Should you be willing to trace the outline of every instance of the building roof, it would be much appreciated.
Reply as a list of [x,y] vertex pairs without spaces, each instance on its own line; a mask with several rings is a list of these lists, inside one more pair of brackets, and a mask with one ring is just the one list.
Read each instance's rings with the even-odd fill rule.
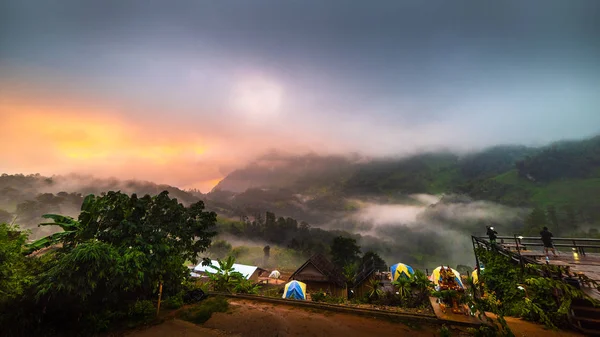
[[334,283],[340,287],[344,287],[346,283],[345,278],[342,273],[340,269],[338,268],[323,255],[321,254],[315,254],[308,260],[290,276],[290,279],[294,279],[302,281],[305,279],[308,281],[312,280],[309,278],[305,278],[299,274],[305,267],[311,264],[323,275],[324,279],[328,282]]
[[[263,269],[256,266],[252,266],[234,263],[232,267],[234,271],[238,272],[245,276],[248,280],[252,276],[257,269],[262,271]],[[201,262],[194,268],[194,272],[201,273],[213,273],[216,271],[208,266],[203,266]],[[211,260],[211,265],[217,266],[221,267],[217,260]]]

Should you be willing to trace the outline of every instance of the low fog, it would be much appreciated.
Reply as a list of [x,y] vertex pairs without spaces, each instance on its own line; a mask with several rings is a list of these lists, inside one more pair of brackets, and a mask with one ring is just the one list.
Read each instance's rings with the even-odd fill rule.
[[[399,262],[414,264],[418,268],[433,268],[442,264],[454,266],[462,264],[471,266],[475,264],[470,235],[485,236],[486,225],[493,225],[500,235],[514,235],[520,227],[528,209],[510,207],[486,201],[476,201],[464,196],[453,195],[439,196],[421,194],[411,196],[416,204],[382,204],[361,202],[361,208],[355,213],[342,220],[332,222],[326,225],[327,228],[345,230],[363,235],[360,243],[364,251],[373,250],[379,253],[389,265]],[[446,257],[440,260],[440,256]]]

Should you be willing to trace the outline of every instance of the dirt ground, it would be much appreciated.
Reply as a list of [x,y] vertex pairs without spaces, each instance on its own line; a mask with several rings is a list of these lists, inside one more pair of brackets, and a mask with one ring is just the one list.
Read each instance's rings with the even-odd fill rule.
[[[128,337],[156,337],[169,336],[180,337],[247,336],[251,337],[256,336],[264,337],[321,336],[333,337],[338,336],[349,337],[372,336],[439,336],[439,327],[424,325],[410,327],[406,325],[379,319],[324,311],[319,311],[283,305],[241,300],[231,300],[229,313],[215,313],[205,324],[201,326],[175,319],[147,329],[130,333]],[[537,337],[582,336],[577,334],[560,331],[545,330],[542,326],[516,319],[509,319],[509,323],[516,337]],[[452,336],[465,336],[464,331],[452,330]]]

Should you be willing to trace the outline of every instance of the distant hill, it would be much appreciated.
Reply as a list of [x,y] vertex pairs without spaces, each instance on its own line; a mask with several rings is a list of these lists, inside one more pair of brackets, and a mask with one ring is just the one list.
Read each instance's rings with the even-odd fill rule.
[[[357,158],[306,156],[290,157],[278,156],[276,165],[264,165],[260,160],[234,172],[221,181],[207,197],[230,192],[228,201],[243,200],[250,206],[267,209],[276,209],[286,215],[298,214],[299,203],[303,205],[305,211],[341,211],[353,208],[347,201],[353,198],[374,198],[379,202],[405,202],[407,195],[420,193],[437,194],[459,193],[467,195],[477,200],[488,200],[512,206],[533,207],[571,207],[576,209],[583,222],[600,223],[600,157],[600,136],[588,139],[577,141],[564,141],[538,148],[519,146],[497,146],[479,152],[461,156],[448,152],[421,154],[404,158],[393,158],[362,161]],[[236,206],[243,207],[243,201]]]
[[547,208],[556,207],[559,217],[567,213],[579,223],[600,225],[600,136],[584,140],[559,142],[540,148],[517,146],[497,146],[479,152],[461,156],[448,152],[428,153],[402,158],[369,159],[358,156],[321,156],[314,154],[295,156],[271,153],[228,175],[208,195],[195,191],[187,191],[171,186],[139,181],[122,181],[115,179],[98,179],[87,176],[73,175],[46,177],[38,175],[0,175],[0,221],[7,221],[17,216],[19,223],[31,229],[40,222],[42,214],[54,212],[77,216],[83,196],[113,190],[141,194],[157,194],[164,190],[184,204],[204,200],[208,209],[215,211],[224,217],[239,219],[250,217],[269,211],[317,225],[337,221],[358,210],[362,202],[381,204],[403,203],[408,204],[415,203],[414,194],[463,194],[474,200],[486,200],[510,206]]
[[37,228],[37,224],[45,222],[40,216],[49,213],[58,213],[73,216],[78,216],[84,195],[93,194],[99,195],[104,192],[119,190],[129,194],[136,193],[140,195],[150,194],[155,195],[165,190],[169,192],[170,196],[176,198],[186,205],[200,200],[205,196],[195,191],[184,191],[176,187],[143,181],[123,181],[115,179],[101,179],[88,176],[74,175],[46,177],[38,174],[30,175],[18,174],[14,175],[2,174],[0,178],[0,221],[9,222],[14,221],[25,228],[34,230],[34,237],[52,229],[49,228]]

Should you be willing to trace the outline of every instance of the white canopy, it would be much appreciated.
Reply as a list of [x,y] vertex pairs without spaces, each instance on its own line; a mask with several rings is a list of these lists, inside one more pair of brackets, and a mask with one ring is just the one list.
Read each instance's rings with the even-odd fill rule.
[[275,270],[274,270],[270,273],[269,278],[279,279],[281,275],[279,271]]

